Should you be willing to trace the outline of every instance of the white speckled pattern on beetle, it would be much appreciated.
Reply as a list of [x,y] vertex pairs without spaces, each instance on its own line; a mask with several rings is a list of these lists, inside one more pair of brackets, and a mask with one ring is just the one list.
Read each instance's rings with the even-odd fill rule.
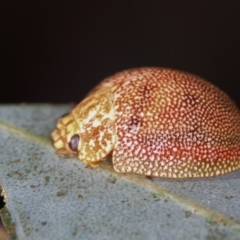
[[213,85],[197,76],[184,72],[162,68],[141,68],[123,71],[106,79],[101,83],[81,102],[74,108],[72,112],[58,121],[57,127],[51,135],[58,153],[73,154],[90,166],[97,166],[100,161],[105,159],[112,153],[113,168],[118,172],[142,174],[148,176],[176,178],[206,177],[224,174],[240,168],[240,112],[232,100],[223,92]]

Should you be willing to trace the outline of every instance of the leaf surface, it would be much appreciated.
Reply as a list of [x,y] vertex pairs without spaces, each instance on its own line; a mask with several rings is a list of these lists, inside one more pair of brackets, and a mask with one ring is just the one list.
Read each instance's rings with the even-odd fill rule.
[[148,179],[143,176],[118,174],[114,171],[109,161],[101,163],[99,167],[94,169],[87,168],[80,160],[56,155],[49,138],[50,134],[54,128],[57,118],[71,109],[69,105],[2,105],[0,109],[0,179],[6,203],[1,215],[11,239],[37,239],[160,239],[191,239],[240,239],[240,170],[222,177],[199,179],[173,180],[158,178]]

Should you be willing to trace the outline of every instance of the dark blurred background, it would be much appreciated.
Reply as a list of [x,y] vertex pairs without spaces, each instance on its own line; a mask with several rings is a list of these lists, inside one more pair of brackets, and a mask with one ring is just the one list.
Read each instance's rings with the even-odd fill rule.
[[2,66],[0,103],[39,102],[61,103],[76,102],[82,99],[89,90],[107,76],[124,69],[143,66],[159,66],[175,68],[191,72],[204,77],[225,91],[240,107],[240,59],[240,26],[239,1],[233,0],[224,1],[198,0],[193,1],[175,0],[169,1],[153,0],[139,1],[135,0],[110,1],[106,0],[90,1],[7,1],[1,4],[1,48]]

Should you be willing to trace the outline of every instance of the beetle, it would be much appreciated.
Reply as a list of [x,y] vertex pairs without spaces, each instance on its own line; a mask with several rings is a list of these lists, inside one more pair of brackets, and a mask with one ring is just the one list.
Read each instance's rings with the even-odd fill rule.
[[240,112],[235,103],[221,90],[209,82],[195,75],[185,72],[166,68],[146,67],[122,71],[104,80],[90,92],[86,98],[82,101],[68,114],[58,120],[56,128],[51,135],[54,147],[57,149],[57,153],[74,155],[83,161],[87,166],[94,167],[111,155],[114,169],[118,172],[141,174],[147,176],[175,178],[211,177],[231,172],[240,168]]

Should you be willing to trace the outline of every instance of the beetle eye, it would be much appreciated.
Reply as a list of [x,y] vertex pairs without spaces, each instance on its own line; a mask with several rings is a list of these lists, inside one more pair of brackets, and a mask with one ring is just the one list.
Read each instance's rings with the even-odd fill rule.
[[69,144],[70,149],[75,152],[78,150],[79,136],[80,135],[76,134],[72,136],[70,141]]

